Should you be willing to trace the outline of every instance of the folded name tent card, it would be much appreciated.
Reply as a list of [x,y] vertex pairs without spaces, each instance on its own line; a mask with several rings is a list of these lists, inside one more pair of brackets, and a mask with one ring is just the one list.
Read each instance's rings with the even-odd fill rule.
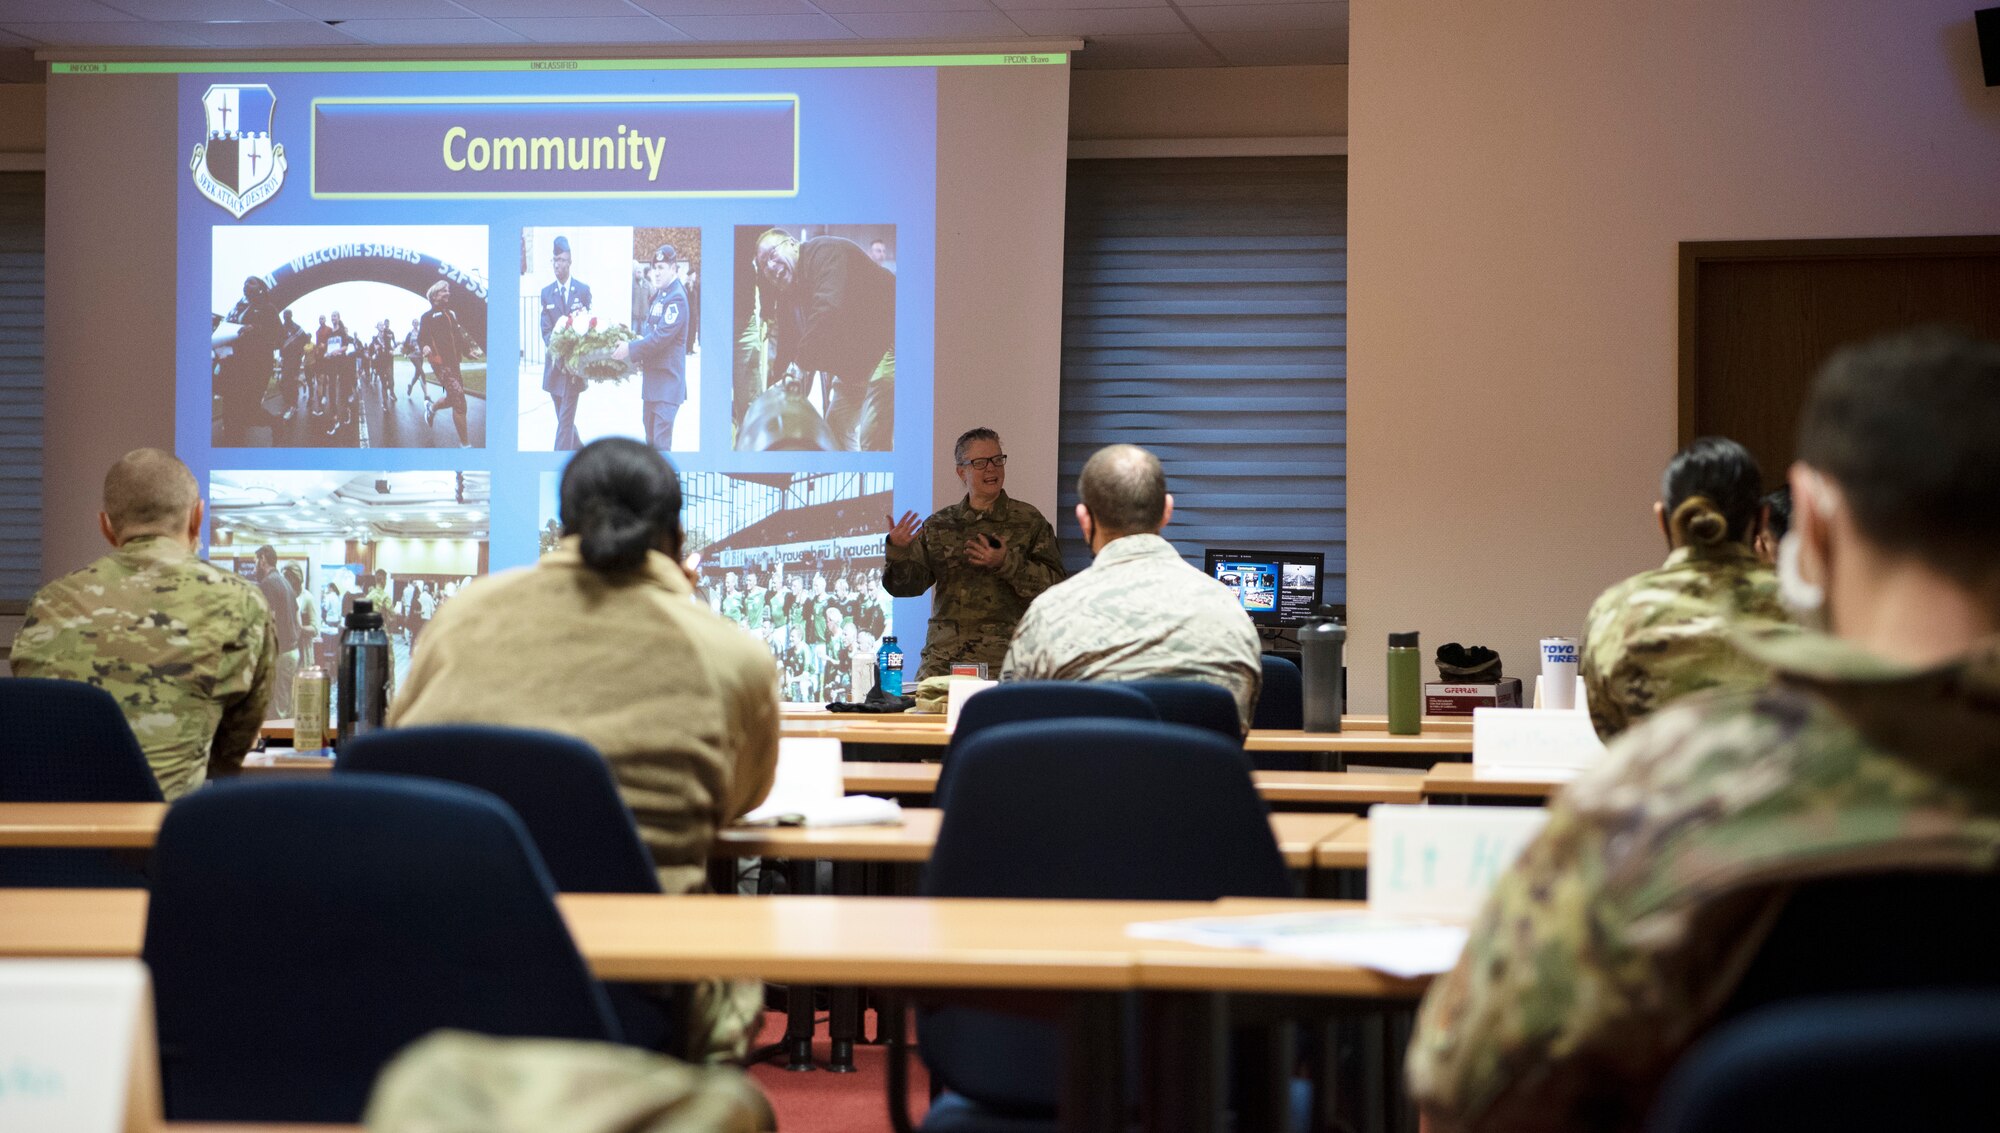
[[0,960],[0,1130],[45,1133],[153,1133],[161,1119],[148,973],[139,960]]
[[1586,768],[1603,755],[1604,747],[1584,710],[1525,709],[1479,709],[1474,711],[1473,736],[1473,764],[1482,766],[1574,772]]
[[954,676],[947,686],[947,709],[946,728],[948,732],[955,731],[960,712],[966,700],[980,692],[993,687],[1000,682],[989,680]]
[[840,740],[833,738],[781,737],[773,785],[764,802],[741,819],[744,824],[820,826],[898,824],[903,820],[898,802],[870,796],[845,796]]
[[1548,812],[1540,807],[1444,806],[1378,804],[1370,808],[1367,884],[1370,910],[1389,915],[1469,922],[1478,912],[1492,886],[1545,824]]

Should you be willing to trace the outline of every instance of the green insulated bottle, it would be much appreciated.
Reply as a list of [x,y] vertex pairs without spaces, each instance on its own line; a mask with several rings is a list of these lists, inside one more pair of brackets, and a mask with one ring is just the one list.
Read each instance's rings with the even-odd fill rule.
[[1388,730],[1389,734],[1412,735],[1420,733],[1422,712],[1419,632],[1389,634],[1387,660]]

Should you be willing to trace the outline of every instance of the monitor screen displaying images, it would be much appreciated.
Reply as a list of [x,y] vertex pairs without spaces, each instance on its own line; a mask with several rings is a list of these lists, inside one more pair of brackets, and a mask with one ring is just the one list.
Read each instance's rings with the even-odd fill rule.
[[1322,600],[1324,557],[1320,552],[1266,550],[1210,549],[1205,552],[1205,571],[1229,588],[1255,624],[1263,626],[1292,627],[1300,624]]

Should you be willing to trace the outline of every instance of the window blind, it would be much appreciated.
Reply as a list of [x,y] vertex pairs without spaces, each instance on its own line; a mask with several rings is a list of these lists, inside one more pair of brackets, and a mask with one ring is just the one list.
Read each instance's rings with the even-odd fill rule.
[[1058,528],[1071,572],[1087,567],[1089,556],[1074,515],[1076,478],[1091,452],[1121,441],[1146,447],[1162,459],[1176,508],[1164,536],[1197,568],[1206,547],[1320,551],[1326,561],[1325,601],[1345,603],[1346,157],[1083,160],[1070,163],[1066,227]]
[[39,583],[42,492],[43,271],[43,175],[39,173],[0,172],[0,614],[21,612]]

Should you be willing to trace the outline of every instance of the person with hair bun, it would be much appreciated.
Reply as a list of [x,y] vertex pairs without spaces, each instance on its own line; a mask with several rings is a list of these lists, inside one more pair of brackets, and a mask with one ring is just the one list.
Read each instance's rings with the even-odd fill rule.
[[1736,441],[1704,436],[1675,455],[1662,477],[1662,499],[1653,510],[1671,552],[1663,565],[1612,586],[1590,608],[1580,664],[1590,714],[1598,736],[1607,741],[1664,705],[1699,689],[1756,687],[1768,679],[1768,668],[1737,650],[1729,636],[1738,629],[1774,628],[1788,624],[1778,597],[1777,575],[1759,560],[1752,544],[1760,517],[1762,474],[1754,457]]
[[[778,682],[772,656],[759,642],[695,599],[691,576],[682,565],[681,493],[675,469],[663,455],[637,440],[604,437],[581,448],[564,469],[560,487],[561,541],[535,564],[473,581],[438,610],[423,634],[389,716],[389,725],[486,724],[560,732],[591,742],[609,763],[669,895],[701,889],[714,832],[762,802],[774,780],[779,734]],[[739,1056],[759,1007],[758,995],[738,984],[726,995],[705,984],[689,1049]]]

